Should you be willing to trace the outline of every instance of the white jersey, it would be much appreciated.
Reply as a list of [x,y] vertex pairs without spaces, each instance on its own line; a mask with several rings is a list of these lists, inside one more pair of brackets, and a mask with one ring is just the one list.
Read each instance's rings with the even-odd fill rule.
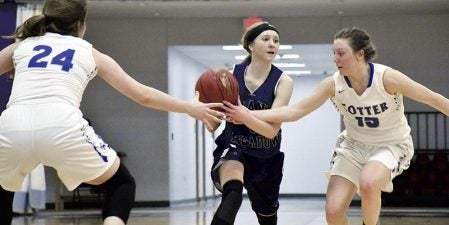
[[346,137],[368,144],[396,144],[402,142],[406,137],[410,135],[410,128],[404,114],[403,96],[399,93],[392,95],[386,92],[384,88],[383,79],[384,72],[389,67],[379,64],[369,63],[370,69],[370,78],[367,89],[360,96],[354,91],[348,78],[342,75],[337,71],[333,76],[335,84],[335,95],[331,99],[337,109],[342,114],[346,130]]
[[18,43],[14,52],[13,59],[15,67],[15,75],[12,91],[7,109],[3,111],[0,117],[0,185],[7,190],[14,191],[20,190],[24,177],[40,163],[55,168],[59,177],[70,191],[75,189],[80,183],[96,179],[107,171],[113,164],[117,157],[116,152],[97,135],[87,121],[82,118],[82,114],[79,108],[83,93],[87,84],[96,74],[96,66],[93,56],[91,44],[78,37],[60,35],[55,33],[47,33],[43,36],[30,37]]
[[44,103],[53,102],[65,102],[79,108],[83,93],[87,84],[96,74],[96,67],[92,52],[92,45],[81,38],[53,33],[47,33],[43,36],[27,38],[19,43],[14,52],[13,59],[16,75],[14,80],[10,98],[7,106],[18,104]]

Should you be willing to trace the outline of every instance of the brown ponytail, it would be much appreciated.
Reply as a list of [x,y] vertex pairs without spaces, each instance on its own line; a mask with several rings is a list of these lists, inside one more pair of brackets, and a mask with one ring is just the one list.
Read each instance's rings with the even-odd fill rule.
[[21,40],[23,40],[29,37],[40,36],[44,35],[47,32],[52,32],[67,35],[78,36],[79,24],[84,25],[87,12],[87,4],[86,0],[46,0],[43,7],[42,15],[37,15],[30,18],[17,28],[14,34],[7,36],[1,36],[4,38],[15,38]]

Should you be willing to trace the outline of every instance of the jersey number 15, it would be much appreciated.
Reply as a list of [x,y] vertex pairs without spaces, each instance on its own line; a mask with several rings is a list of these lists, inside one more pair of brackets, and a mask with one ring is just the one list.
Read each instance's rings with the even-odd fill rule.
[[365,125],[370,128],[374,128],[379,127],[379,119],[375,117],[354,117],[356,118],[358,122],[358,126],[363,127]]

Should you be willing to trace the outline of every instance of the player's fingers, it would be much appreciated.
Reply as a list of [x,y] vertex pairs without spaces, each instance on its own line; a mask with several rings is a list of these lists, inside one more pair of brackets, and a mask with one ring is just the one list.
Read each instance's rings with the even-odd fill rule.
[[208,112],[209,115],[212,115],[212,117],[217,118],[218,118],[221,123],[221,119],[225,117],[225,114],[224,113],[217,110],[211,109],[209,109]]
[[233,112],[233,109],[228,107],[224,105],[222,108],[226,111],[224,112],[228,114]]
[[218,108],[216,107],[221,108],[223,105],[223,103],[208,103],[206,104],[208,108]]
[[[209,118],[214,121],[218,123],[221,123],[222,122],[222,118],[224,118],[224,114],[222,115],[209,115]],[[222,114],[221,112],[220,114]]]
[[223,107],[225,106],[221,103],[208,103],[207,106],[209,109],[221,109],[225,110],[224,109]]
[[235,106],[235,105],[227,101],[223,101],[223,104],[229,108],[234,108]]

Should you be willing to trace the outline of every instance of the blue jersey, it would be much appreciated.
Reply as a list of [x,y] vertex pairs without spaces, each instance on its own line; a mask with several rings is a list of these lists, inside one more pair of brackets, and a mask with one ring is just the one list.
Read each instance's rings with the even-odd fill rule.
[[[242,149],[246,153],[255,157],[262,158],[266,158],[272,156],[280,151],[281,137],[281,131],[272,139],[267,138],[253,131],[244,125],[237,125],[227,122],[224,131],[216,140],[217,145],[227,145],[231,144],[238,148]],[[244,106],[251,110],[258,110],[269,109],[271,108],[275,98],[275,91],[281,76],[283,72],[272,64],[271,70],[265,81],[252,93],[247,89],[244,79],[246,69],[250,62],[243,62],[245,63],[235,65],[233,73],[239,84],[239,88],[240,100]]]

